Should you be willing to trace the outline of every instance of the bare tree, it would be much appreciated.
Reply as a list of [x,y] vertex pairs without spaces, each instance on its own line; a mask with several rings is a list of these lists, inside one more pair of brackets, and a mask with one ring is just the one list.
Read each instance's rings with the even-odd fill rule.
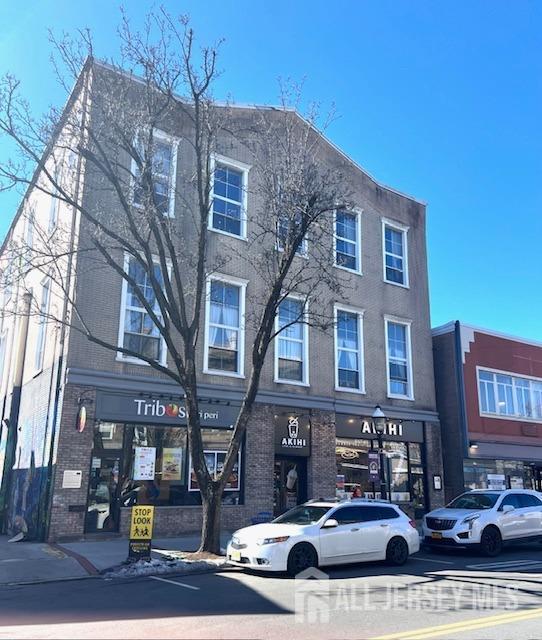
[[[175,20],[162,10],[148,17],[144,31],[133,32],[127,19],[122,20],[119,32],[121,55],[119,62],[94,60],[90,35],[82,31],[79,46],[67,38],[53,41],[57,56],[77,83],[64,110],[52,110],[39,122],[31,117],[29,106],[19,97],[17,81],[8,75],[0,84],[0,131],[18,144],[19,158],[0,168],[4,189],[20,184],[29,188],[20,210],[30,216],[33,193],[49,195],[71,212],[70,225],[36,225],[32,243],[19,238],[8,247],[11,257],[8,277],[23,279],[28,271],[46,274],[56,286],[62,301],[46,316],[64,329],[82,332],[93,344],[143,361],[182,387],[185,396],[189,448],[203,504],[203,524],[200,550],[219,552],[221,496],[232,472],[254,406],[267,353],[277,335],[303,322],[324,330],[332,325],[331,303],[344,287],[333,268],[333,213],[349,203],[340,170],[328,169],[324,154],[330,150],[320,134],[318,109],[312,107],[304,118],[297,113],[302,95],[297,89],[282,91],[280,107],[253,109],[251,118],[241,117],[243,110],[215,102],[211,91],[216,78],[218,46],[195,50],[193,33],[185,17]],[[209,276],[244,259],[264,293],[247,304],[245,322],[253,331],[249,372],[221,474],[212,475],[206,466],[199,411],[197,358]],[[79,269],[114,270],[151,320],[145,339],[117,344],[89,321],[77,295],[76,264]],[[214,155],[234,146],[241,147],[251,158],[249,195],[254,205],[242,213],[248,230],[246,251],[241,254],[226,243],[211,247],[208,230],[213,208]],[[181,136],[190,160],[178,168],[176,180],[166,178],[175,159],[174,146],[163,145],[160,130]],[[277,322],[278,308],[293,294],[301,301]],[[160,352],[160,338],[166,343],[167,361]],[[83,197],[90,187],[95,198]],[[144,273],[145,285],[137,275]]]

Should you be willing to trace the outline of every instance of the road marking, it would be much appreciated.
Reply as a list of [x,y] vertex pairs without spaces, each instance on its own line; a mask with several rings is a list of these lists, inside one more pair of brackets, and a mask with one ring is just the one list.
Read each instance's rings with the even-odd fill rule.
[[464,621],[431,627],[423,628],[411,631],[405,631],[376,637],[372,640],[423,640],[443,636],[447,636],[451,631],[455,633],[474,630],[528,620],[542,617],[542,608],[538,608],[533,610],[525,610],[477,619],[470,621]]
[[522,570],[542,568],[542,561],[536,560],[518,560],[516,561],[485,563],[467,565],[467,569],[473,569],[493,571],[497,571],[501,570],[506,571],[511,571],[515,569]]
[[450,561],[436,560],[438,559],[428,558],[424,558],[415,556],[411,558],[413,559],[411,560],[416,560],[428,562],[431,562],[439,564],[449,565],[453,565],[454,563]]
[[200,588],[195,586],[184,583],[166,579],[155,576],[149,576],[151,580],[152,579],[163,582],[175,585],[176,586],[187,588],[193,590],[200,590]]

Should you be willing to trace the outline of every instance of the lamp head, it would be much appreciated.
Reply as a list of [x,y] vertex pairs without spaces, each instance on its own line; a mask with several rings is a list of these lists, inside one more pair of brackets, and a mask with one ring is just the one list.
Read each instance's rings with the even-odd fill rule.
[[386,417],[380,406],[381,405],[377,405],[374,410],[372,416],[374,427],[377,434],[382,435],[385,433],[386,423]]

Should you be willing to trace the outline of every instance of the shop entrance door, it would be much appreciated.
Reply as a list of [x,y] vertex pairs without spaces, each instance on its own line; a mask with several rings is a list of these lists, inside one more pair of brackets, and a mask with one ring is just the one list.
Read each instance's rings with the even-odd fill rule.
[[276,517],[286,511],[307,500],[307,467],[305,458],[299,458],[275,457],[274,468],[274,516]]
[[533,469],[534,473],[534,487],[536,491],[542,492],[542,467],[536,467]]
[[119,528],[119,480],[121,465],[121,451],[110,450],[106,451],[93,451],[92,458],[89,485],[89,493],[85,525],[85,533],[116,532]]

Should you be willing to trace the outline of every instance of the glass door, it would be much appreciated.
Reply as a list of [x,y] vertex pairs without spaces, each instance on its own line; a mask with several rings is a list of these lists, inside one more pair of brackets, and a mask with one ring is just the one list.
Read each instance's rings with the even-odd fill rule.
[[274,469],[274,515],[275,517],[296,506],[306,501],[306,460],[303,458],[275,458]]
[[85,533],[112,532],[118,531],[119,525],[119,477],[121,465],[121,451],[95,451],[92,455],[92,459],[90,475],[88,503],[85,524]]

